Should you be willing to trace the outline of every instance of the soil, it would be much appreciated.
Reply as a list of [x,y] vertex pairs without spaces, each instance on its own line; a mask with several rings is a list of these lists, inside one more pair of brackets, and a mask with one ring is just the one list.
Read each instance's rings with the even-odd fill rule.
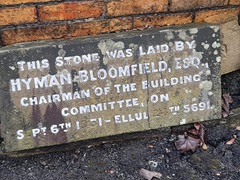
[[[193,125],[189,125],[167,128],[129,135],[121,136],[94,145],[90,142],[87,146],[81,143],[75,144],[72,150],[66,150],[60,146],[56,152],[47,152],[42,154],[20,157],[11,157],[4,155],[0,155],[0,180],[43,180],[111,180],[142,180],[145,178],[139,175],[139,170],[142,168],[152,171],[160,172],[162,175],[161,179],[168,180],[236,180],[240,179],[240,111],[236,110],[234,115],[225,119],[217,120],[203,123],[208,133],[207,150],[203,150],[200,146],[196,152],[188,152],[183,154],[176,150],[174,143],[177,139],[177,135],[181,134]],[[229,89],[229,84],[222,84],[227,88],[222,91],[232,93],[238,101],[239,89],[239,72],[236,78],[232,76],[222,78],[226,83],[230,81],[236,85]],[[236,138],[231,145],[225,144],[235,136]],[[234,106],[235,108],[240,105],[235,102]]]

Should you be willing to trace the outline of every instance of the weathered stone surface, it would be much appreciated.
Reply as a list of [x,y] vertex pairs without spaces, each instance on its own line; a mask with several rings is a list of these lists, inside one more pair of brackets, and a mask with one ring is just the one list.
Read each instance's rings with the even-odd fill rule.
[[220,65],[221,60],[220,49],[220,26],[196,25],[197,26],[177,27],[170,29],[157,29],[145,31],[74,39],[61,41],[45,42],[22,44],[1,48],[0,55],[0,99],[1,135],[3,139],[2,150],[6,152],[16,151],[66,143],[118,134],[154,129],[165,126],[169,126],[220,118],[221,114]]
[[240,69],[240,53],[239,49],[240,45],[240,27],[238,23],[238,19],[237,17],[233,20],[225,23],[220,26],[222,36],[222,63],[221,70],[222,74],[224,74]]

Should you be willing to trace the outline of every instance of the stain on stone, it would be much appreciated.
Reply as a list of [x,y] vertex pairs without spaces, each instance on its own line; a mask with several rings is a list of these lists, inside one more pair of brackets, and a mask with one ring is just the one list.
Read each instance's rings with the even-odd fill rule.
[[137,63],[139,62],[140,55],[139,50],[139,46],[137,44],[131,43],[130,42],[129,47],[131,50],[132,48],[134,62]]
[[[78,74],[76,70],[74,69],[71,70],[72,85],[72,91],[73,93],[79,90],[78,79]],[[83,70],[83,68],[80,69]]]
[[44,118],[44,123],[43,123],[48,129],[52,127],[54,125],[56,125],[59,130],[59,131],[57,134],[57,135],[53,133],[48,133],[46,136],[48,137],[44,137],[44,140],[48,142],[45,143],[50,144],[59,144],[68,142],[66,134],[63,129],[59,127],[60,124],[65,123],[65,120],[61,113],[61,104],[60,102],[58,107],[56,104],[57,103],[52,103],[52,105],[47,105],[47,107],[45,111]]
[[[33,127],[38,127],[39,123],[42,123],[43,122],[43,118],[41,114],[41,111],[39,105],[34,105],[32,106],[32,110],[31,125]],[[39,137],[33,138],[33,139],[35,143],[35,145],[37,148],[40,144],[40,140],[41,142],[40,138],[42,139],[41,137],[37,136]]]
[[57,74],[57,70],[55,65],[55,61],[50,61],[49,64],[50,67],[49,72],[50,75],[54,75]]

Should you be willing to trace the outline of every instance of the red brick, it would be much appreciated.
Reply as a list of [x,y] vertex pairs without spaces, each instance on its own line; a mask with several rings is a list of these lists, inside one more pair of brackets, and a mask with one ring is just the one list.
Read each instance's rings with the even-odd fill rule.
[[240,0],[230,0],[229,4],[232,5],[240,5]]
[[119,31],[132,29],[132,18],[117,18],[119,19],[115,18],[117,19],[111,19],[109,22],[109,32],[112,32]]
[[16,8],[6,8],[0,9],[0,26],[11,25],[15,25],[25,23],[30,23],[37,22],[36,9],[35,7],[18,7]]
[[107,4],[107,16],[118,16],[135,14],[154,13],[167,11],[168,4],[168,0],[121,0],[119,1],[111,1],[108,3]]
[[70,24],[70,36],[74,37],[77,36],[94,35],[103,33],[107,33],[124,30],[132,29],[132,18],[121,18],[117,19],[106,20],[96,21],[86,22],[80,23],[76,23]]
[[218,10],[211,10],[201,11],[196,13],[195,22],[199,22],[216,23],[223,23],[228,21],[232,19],[238,15],[240,11],[240,9],[220,9]]
[[65,20],[71,20],[85,18],[96,18],[102,15],[104,11],[104,2],[103,2],[83,1],[85,2],[71,2],[58,4],[52,5],[40,6],[39,9],[40,20],[43,21]]
[[46,26],[32,27],[16,29],[12,29],[2,30],[2,36],[3,44],[6,45],[18,43],[22,42],[26,42],[38,40],[57,39],[67,37],[67,25],[65,24],[63,25],[54,25]]
[[228,0],[211,0],[211,2],[210,6],[223,6],[228,5]]
[[182,13],[178,14],[172,14],[156,16],[152,16],[140,17],[134,18],[134,22],[133,27],[136,29],[143,29],[151,27],[165,26],[172,25],[176,25],[190,23],[192,22],[193,17],[192,13]]
[[172,0],[172,5],[171,3],[170,10],[173,11],[178,11],[192,9],[200,8],[211,7],[221,6],[228,5],[228,0],[197,0],[190,0],[192,1],[186,0]]
[[60,0],[0,0],[0,5],[12,5],[19,4],[32,3],[47,2],[51,2],[62,1]]

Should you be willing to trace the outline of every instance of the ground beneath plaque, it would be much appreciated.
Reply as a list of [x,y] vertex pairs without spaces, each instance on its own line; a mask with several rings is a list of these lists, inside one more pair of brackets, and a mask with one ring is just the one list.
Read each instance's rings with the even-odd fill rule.
[[[184,180],[213,180],[217,179],[230,180],[240,180],[240,116],[236,112],[234,116],[223,120],[204,123],[208,134],[207,150],[198,149],[195,153],[180,154],[175,148],[174,143],[178,135],[193,125],[179,127],[167,128],[146,133],[139,133],[139,137],[132,139],[133,140],[120,139],[94,146],[75,147],[75,149],[69,151],[55,152],[16,158],[0,155],[0,180],[18,180],[22,179],[27,180],[38,180],[42,179],[47,180],[101,180],[143,180],[144,178],[139,175],[139,170],[142,168],[152,171],[160,172],[162,175],[161,179]],[[235,73],[235,77],[225,81],[228,83],[234,79],[239,83],[239,75]],[[233,93],[235,96],[235,102],[234,106],[238,106],[237,99],[239,90]],[[235,141],[228,145],[227,142],[232,139],[235,134],[236,138]],[[231,82],[235,84],[234,91],[240,87],[235,82]],[[229,84],[225,86],[229,88]]]
[[[162,175],[162,179],[167,179],[186,180],[190,179],[207,180],[217,179],[236,180],[240,178],[240,131],[235,128],[239,126],[240,118],[233,118],[230,120],[217,123],[214,122],[205,124],[208,134],[208,150],[203,151],[200,147],[194,154],[190,152],[184,155],[179,153],[174,146],[174,142],[176,138],[176,132],[181,131],[183,127],[179,129],[173,128],[174,134],[169,130],[161,133],[163,135],[155,134],[156,137],[149,137],[125,141],[120,141],[113,143],[107,143],[96,146],[91,146],[82,148],[78,148],[72,151],[56,152],[17,158],[12,158],[4,156],[0,156],[0,180],[17,179],[32,180],[36,179],[57,180],[86,180],[98,180],[102,179],[110,180],[121,179],[138,180],[145,179],[139,175],[139,170],[142,168],[152,171],[160,172]],[[230,146],[225,143],[231,139],[233,135],[237,136],[236,140]]]

